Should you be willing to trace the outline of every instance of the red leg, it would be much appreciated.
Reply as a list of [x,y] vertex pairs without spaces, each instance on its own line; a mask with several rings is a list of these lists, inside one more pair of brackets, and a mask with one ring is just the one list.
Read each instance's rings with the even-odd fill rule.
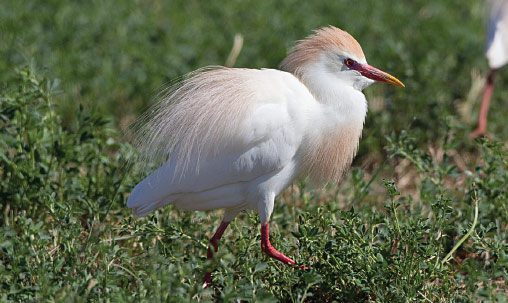
[[[295,265],[296,263],[294,260],[286,256],[271,245],[269,238],[269,225],[270,224],[266,223],[261,225],[261,248],[263,252],[267,254],[267,255],[284,263],[290,265]],[[306,265],[301,265],[300,268],[303,269],[307,269]]]
[[[230,223],[231,222],[222,221],[216,232],[210,240],[207,252],[207,259],[212,259],[214,254],[218,251],[218,243],[221,238],[222,237],[224,232]],[[211,272],[206,272],[204,279],[204,282],[203,287],[206,288],[210,286],[211,282]],[[213,252],[211,247],[211,246],[213,246]]]
[[478,127],[469,135],[473,138],[486,134],[487,130],[487,117],[489,109],[491,98],[493,93],[494,85],[495,70],[491,70],[488,75],[481,104],[480,111],[478,119]]

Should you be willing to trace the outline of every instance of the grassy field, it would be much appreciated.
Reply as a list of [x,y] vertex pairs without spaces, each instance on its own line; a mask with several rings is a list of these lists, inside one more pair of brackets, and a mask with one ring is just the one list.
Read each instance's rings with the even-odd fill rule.
[[[485,13],[482,1],[336,1],[154,1],[22,1],[7,0],[0,3],[0,302],[56,301],[169,302],[193,301],[380,302],[507,302],[508,293],[508,129],[506,125],[506,101],[508,97],[508,70],[500,71],[490,113],[489,139],[470,140],[467,135],[474,127],[486,66],[483,54]],[[235,66],[258,68],[277,66],[295,40],[305,37],[312,29],[329,24],[344,28],[359,40],[370,63],[392,73],[407,85],[404,90],[378,84],[366,90],[369,111],[358,156],[341,186],[330,185],[322,189],[314,189],[303,181],[295,183],[277,199],[272,222],[272,241],[277,248],[312,268],[301,272],[262,255],[257,215],[245,213],[228,228],[215,262],[206,261],[207,242],[220,220],[220,213],[187,213],[168,207],[144,219],[134,219],[124,203],[132,188],[144,175],[126,164],[134,153],[124,130],[151,103],[156,92],[173,79],[202,66],[225,64],[236,34],[241,34],[245,41]],[[214,268],[214,286],[205,290],[200,287],[204,271]]]

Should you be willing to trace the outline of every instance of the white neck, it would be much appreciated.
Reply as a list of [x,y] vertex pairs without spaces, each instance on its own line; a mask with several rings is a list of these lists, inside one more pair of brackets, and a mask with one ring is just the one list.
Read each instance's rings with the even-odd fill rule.
[[317,64],[312,64],[303,69],[301,75],[301,80],[307,87],[314,96],[318,102],[322,105],[326,120],[335,124],[347,124],[362,128],[367,111],[367,102],[363,93],[328,71]]

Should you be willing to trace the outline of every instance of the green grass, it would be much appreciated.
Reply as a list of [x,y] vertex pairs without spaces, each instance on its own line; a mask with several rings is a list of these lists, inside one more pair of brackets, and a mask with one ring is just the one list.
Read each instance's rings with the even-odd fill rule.
[[[475,91],[487,66],[483,55],[483,9],[481,1],[418,1],[394,3],[386,1],[332,1],[325,3],[287,1],[232,1],[228,2],[168,1],[93,1],[74,3],[55,1],[6,1],[0,10],[0,302],[33,301],[203,301],[364,302],[506,302],[508,267],[508,159],[504,104],[508,94],[508,74],[501,70],[489,123],[492,139],[471,141],[466,136],[473,127],[479,101]],[[151,102],[151,98],[164,83],[198,67],[225,63],[235,32],[244,35],[244,46],[235,65],[247,67],[276,67],[293,41],[307,35],[313,28],[332,23],[351,32],[362,43],[369,62],[394,74],[408,86],[403,91],[379,84],[365,91],[371,105],[360,150],[350,173],[341,185],[315,190],[302,181],[295,184],[278,198],[272,219],[272,242],[280,250],[311,267],[308,271],[295,270],[262,255],[257,215],[248,213],[234,221],[223,239],[217,258],[212,262],[206,260],[207,241],[220,221],[220,213],[187,213],[168,207],[144,219],[135,219],[123,204],[131,189],[144,176],[126,164],[134,152],[123,134],[123,128]],[[214,269],[214,287],[204,290],[200,286],[205,270]]]

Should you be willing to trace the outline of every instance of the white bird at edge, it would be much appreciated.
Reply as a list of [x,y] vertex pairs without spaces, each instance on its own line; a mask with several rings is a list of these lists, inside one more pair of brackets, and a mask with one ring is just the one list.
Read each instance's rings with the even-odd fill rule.
[[[367,111],[367,102],[362,90],[376,81],[404,87],[403,83],[393,76],[367,64],[362,48],[350,34],[333,26],[317,29],[311,36],[297,42],[281,64],[281,70],[214,67],[194,72],[168,93],[141,118],[141,127],[138,131],[136,145],[145,161],[162,160],[162,165],[137,185],[128,198],[127,206],[139,217],[168,204],[184,210],[201,210],[224,209],[224,217],[208,248],[208,259],[218,250],[218,243],[229,223],[243,210],[258,211],[261,225],[261,249],[269,256],[289,265],[296,265],[295,261],[274,248],[269,239],[269,220],[273,210],[275,197],[296,179],[307,177],[316,184],[339,181],[355,157]],[[205,287],[211,283],[211,273],[205,275]]]
[[491,99],[494,89],[494,83],[496,72],[508,62],[508,0],[491,0],[487,2],[490,8],[487,39],[487,45],[485,54],[487,58],[489,66],[489,71],[486,80],[478,119],[477,128],[469,135],[473,138],[487,134],[487,118]]

